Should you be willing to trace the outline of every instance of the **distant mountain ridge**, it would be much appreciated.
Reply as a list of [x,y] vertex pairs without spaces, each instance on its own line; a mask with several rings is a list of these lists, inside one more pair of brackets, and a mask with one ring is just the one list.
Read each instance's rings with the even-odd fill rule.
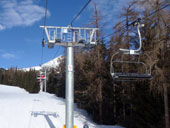
[[63,56],[59,56],[45,63],[40,66],[35,66],[26,68],[22,68],[21,70],[28,71],[32,69],[33,70],[37,70],[38,71],[42,69],[43,68],[54,68],[58,66],[59,66],[61,58],[62,60],[63,58]]

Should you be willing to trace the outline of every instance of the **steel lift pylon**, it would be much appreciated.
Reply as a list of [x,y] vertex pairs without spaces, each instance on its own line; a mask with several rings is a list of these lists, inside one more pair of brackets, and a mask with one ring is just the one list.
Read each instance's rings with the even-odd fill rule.
[[49,47],[47,48],[52,48],[56,45],[65,47],[66,49],[66,115],[66,128],[73,128],[74,126],[74,112],[73,114],[74,106],[74,63],[74,47],[93,47],[97,45],[97,34],[98,28],[88,28],[72,27],[70,26],[66,27],[48,26],[39,26],[45,30],[47,37],[47,43],[43,38],[42,42],[42,46],[46,45]]

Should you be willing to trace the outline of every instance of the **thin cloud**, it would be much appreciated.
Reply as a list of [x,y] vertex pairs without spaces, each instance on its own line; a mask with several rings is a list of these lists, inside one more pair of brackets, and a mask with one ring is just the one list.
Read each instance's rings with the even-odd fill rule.
[[[4,0],[0,1],[0,11],[1,9],[0,16],[0,30],[2,30],[6,28],[10,28],[18,26],[30,26],[36,22],[40,20],[44,17],[44,8],[38,5],[33,1],[35,0]],[[48,10],[48,16],[50,16],[50,12]]]
[[0,30],[4,30],[6,28],[0,24]]
[[[116,23],[119,19],[120,21],[120,15],[122,11],[122,8],[126,6],[130,1],[133,1],[131,0],[96,0],[93,2],[96,2],[98,10],[99,10],[104,18],[103,22],[108,23],[109,23],[109,27]],[[91,11],[93,8],[93,3],[92,1],[90,8]]]
[[18,57],[14,54],[10,53],[4,53],[4,55],[3,53],[1,57],[5,59],[16,59]]
[[6,51],[4,49],[0,49],[0,54],[1,54]]

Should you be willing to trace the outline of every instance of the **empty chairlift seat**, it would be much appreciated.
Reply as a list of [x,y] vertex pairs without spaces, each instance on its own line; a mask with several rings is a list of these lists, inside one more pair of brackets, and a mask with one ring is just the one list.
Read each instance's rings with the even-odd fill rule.
[[116,80],[120,81],[123,80],[137,80],[152,79],[153,76],[151,74],[151,58],[146,53],[142,54],[138,54],[134,55],[133,56],[129,54],[125,54],[120,51],[119,51],[112,56],[110,66],[110,73],[113,79]]

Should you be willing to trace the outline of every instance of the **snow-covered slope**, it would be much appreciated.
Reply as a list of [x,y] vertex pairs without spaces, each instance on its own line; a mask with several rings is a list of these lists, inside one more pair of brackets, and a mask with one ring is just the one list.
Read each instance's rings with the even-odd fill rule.
[[[30,94],[23,89],[22,89],[15,87],[0,85],[0,102],[1,100],[0,107],[0,128],[62,128],[65,123],[65,100],[61,98],[59,98],[51,94],[46,93]],[[78,109],[75,104],[74,119],[74,123],[77,127],[78,128],[83,128],[84,123],[87,123],[89,126],[89,128],[122,128],[119,126],[110,126],[98,125],[94,123],[88,118],[87,113],[83,110]]]
[[45,63],[40,66],[37,66],[26,68],[21,69],[21,70],[28,71],[31,69],[36,70],[40,70],[40,69],[45,67],[48,68],[54,68],[58,66],[59,64],[59,60],[63,58],[64,57],[60,56],[58,57],[57,57]]

